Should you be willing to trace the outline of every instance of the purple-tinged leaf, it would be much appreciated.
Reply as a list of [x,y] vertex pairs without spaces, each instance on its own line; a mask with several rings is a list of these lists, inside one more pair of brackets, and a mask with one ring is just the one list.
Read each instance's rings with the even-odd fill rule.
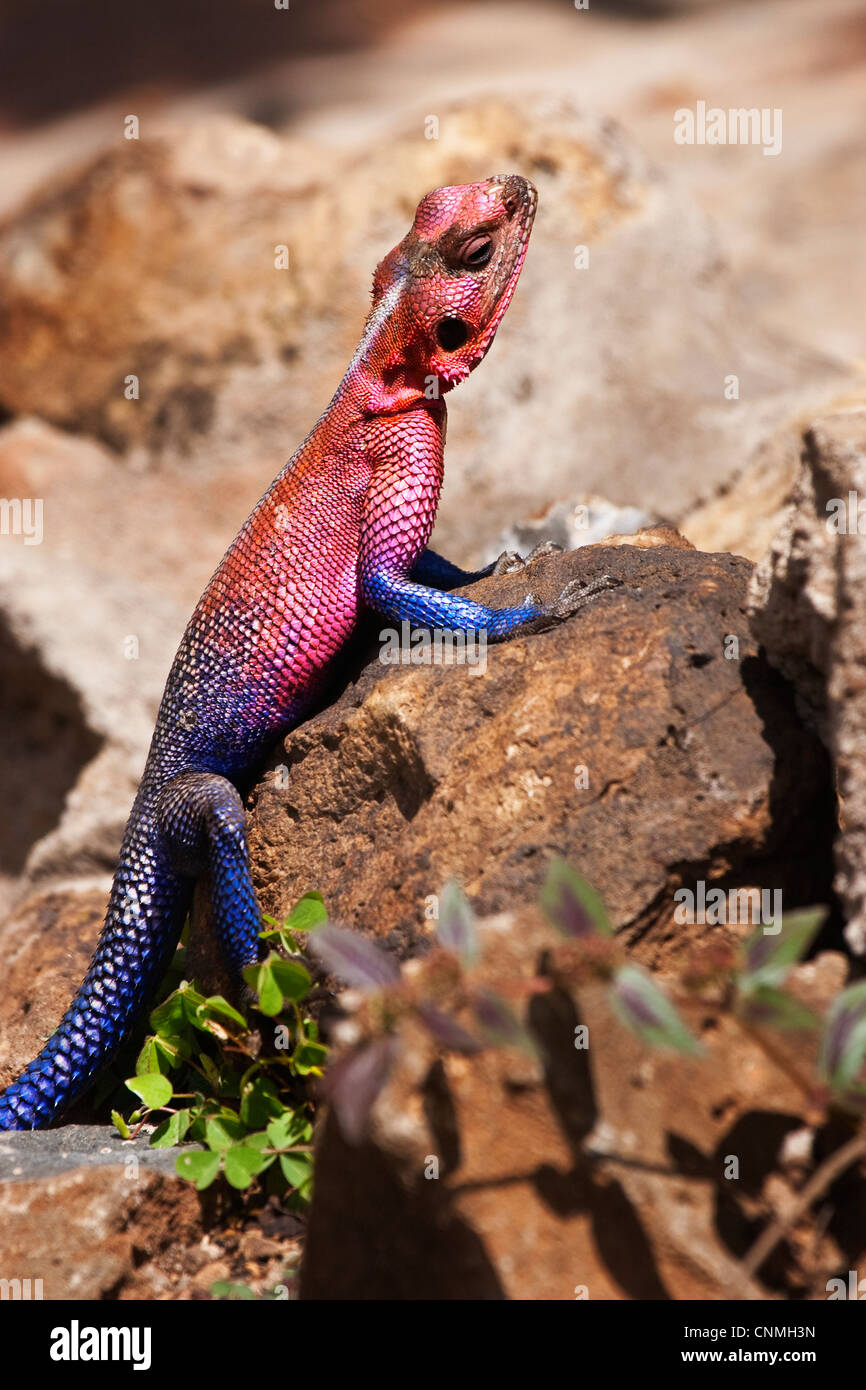
[[758,985],[776,986],[782,983],[791,968],[805,953],[827,915],[825,906],[786,914],[782,919],[779,932],[769,932],[762,924],[751,934],[745,944],[745,971],[740,983],[741,990],[748,990]]
[[445,886],[440,897],[437,936],[438,944],[445,949],[454,952],[466,966],[472,966],[480,958],[480,947],[473,913],[469,903],[456,881],[450,880]]
[[562,859],[556,859],[551,865],[540,895],[541,908],[557,931],[566,938],[586,940],[594,936],[612,936],[612,930],[603,901],[594,888]]
[[436,1042],[448,1049],[468,1054],[477,1053],[483,1049],[483,1044],[465,1029],[455,1020],[432,1005],[425,1003],[416,1006],[416,1013]]
[[538,1045],[519,1020],[507,1002],[494,992],[486,989],[479,989],[473,995],[472,1006],[477,1020],[485,1037],[494,1045],[511,1046],[517,1047],[535,1058],[539,1055]]
[[759,985],[740,995],[737,1004],[737,1013],[748,1023],[755,1026],[773,1026],[780,1029],[799,1030],[814,1029],[818,1024],[814,1014],[799,1002],[783,992],[767,985]]
[[612,1010],[622,1023],[645,1042],[657,1046],[670,1048],[684,1054],[701,1055],[705,1051],[684,1025],[673,1005],[647,972],[632,965],[625,965],[618,970],[610,989],[609,996]]
[[400,981],[400,970],[394,959],[376,943],[352,931],[329,923],[317,930],[309,939],[308,948],[322,963],[328,971],[349,985],[368,991],[381,990]]
[[854,1088],[861,1077],[866,1056],[866,980],[843,990],[835,1000],[828,1014],[819,1061],[819,1072],[837,1095]]
[[391,1034],[361,1044],[332,1065],[325,1076],[324,1087],[337,1115],[343,1135],[352,1144],[360,1144],[367,1134],[372,1109],[387,1080],[399,1046],[398,1040]]

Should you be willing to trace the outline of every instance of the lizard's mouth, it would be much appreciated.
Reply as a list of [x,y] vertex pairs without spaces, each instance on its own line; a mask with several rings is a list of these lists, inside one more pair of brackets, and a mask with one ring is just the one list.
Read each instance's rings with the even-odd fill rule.
[[491,190],[500,189],[500,202],[511,224],[507,234],[501,238],[496,260],[489,280],[488,305],[489,318],[483,346],[486,351],[511,300],[525,259],[537,207],[538,195],[534,185],[527,179],[518,175],[510,175],[500,178],[494,178],[489,181]]

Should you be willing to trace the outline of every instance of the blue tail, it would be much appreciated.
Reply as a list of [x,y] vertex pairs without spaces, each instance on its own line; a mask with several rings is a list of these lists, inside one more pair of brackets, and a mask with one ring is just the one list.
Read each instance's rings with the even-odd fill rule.
[[62,1021],[41,1052],[0,1095],[0,1130],[40,1129],[47,1126],[87,1088],[128,1037],[167,969],[191,900],[193,880],[177,873],[172,867],[157,825],[152,795],[140,794],[129,821],[102,931],[86,977]]

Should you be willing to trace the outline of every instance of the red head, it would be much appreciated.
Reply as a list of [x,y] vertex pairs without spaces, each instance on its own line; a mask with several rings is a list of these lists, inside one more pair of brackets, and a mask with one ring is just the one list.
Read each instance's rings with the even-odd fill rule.
[[373,282],[373,308],[357,358],[379,378],[382,396],[373,408],[401,409],[429,391],[429,378],[437,377],[443,391],[462,381],[485,356],[513,293],[525,257],[538,199],[533,185],[523,177],[512,175],[469,185],[440,188],[427,195],[418,206],[410,232],[378,266]]

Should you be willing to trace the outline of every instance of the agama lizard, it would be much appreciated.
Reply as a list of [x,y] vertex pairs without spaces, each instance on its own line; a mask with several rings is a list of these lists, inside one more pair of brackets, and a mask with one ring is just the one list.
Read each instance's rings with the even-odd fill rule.
[[425,548],[433,526],[442,481],[446,410],[443,395],[476,368],[489,349],[521,272],[536,208],[536,191],[526,179],[515,175],[433,191],[420,202],[408,234],[375,270],[372,306],[361,341],[331,402],[301,447],[268,489],[231,545],[191,617],[169,674],[142,780],[127,826],[102,931],[85,980],[45,1048],[0,1095],[0,1130],[46,1127],[83,1093],[130,1033],[164,974],[188,911],[196,877],[209,870],[216,928],[230,968],[236,972],[258,959],[261,919],[250,873],[240,786],[275,740],[301,719],[319,693],[329,669],[365,609],[424,627],[485,630],[489,639],[502,639],[538,619],[556,620],[574,610],[581,597],[570,584],[552,608],[544,610],[529,596],[521,606],[492,609],[448,591],[487,572],[466,573]]

